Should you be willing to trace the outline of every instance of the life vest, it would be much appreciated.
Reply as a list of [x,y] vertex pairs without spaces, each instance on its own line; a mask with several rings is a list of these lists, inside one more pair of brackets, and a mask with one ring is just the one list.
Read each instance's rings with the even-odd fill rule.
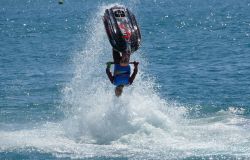
[[122,85],[127,85],[129,84],[129,80],[131,71],[130,65],[126,66],[120,66],[119,64],[115,64],[114,69],[114,80],[113,84],[117,86]]

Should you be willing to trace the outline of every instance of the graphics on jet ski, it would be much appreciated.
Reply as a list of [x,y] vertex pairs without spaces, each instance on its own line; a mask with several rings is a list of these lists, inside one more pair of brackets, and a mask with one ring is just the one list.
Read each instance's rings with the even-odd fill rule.
[[126,53],[130,55],[130,54],[134,52],[139,48],[141,41],[141,34],[135,17],[133,13],[128,9],[124,7],[120,6],[115,6],[109,9],[106,9],[103,18],[103,20],[106,32],[111,45],[114,49],[122,53],[122,54]]

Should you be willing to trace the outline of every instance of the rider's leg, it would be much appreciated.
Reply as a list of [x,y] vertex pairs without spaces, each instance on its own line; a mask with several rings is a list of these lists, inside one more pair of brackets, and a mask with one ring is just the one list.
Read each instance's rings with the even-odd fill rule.
[[112,48],[113,52],[113,59],[114,63],[118,63],[119,64],[121,59],[121,55],[120,52],[117,51],[113,49]]

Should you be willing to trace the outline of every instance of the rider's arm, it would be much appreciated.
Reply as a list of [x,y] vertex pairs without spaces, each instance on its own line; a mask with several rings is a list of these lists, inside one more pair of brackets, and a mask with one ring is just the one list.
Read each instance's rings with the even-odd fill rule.
[[112,74],[110,71],[110,65],[107,64],[106,73],[111,83],[113,83],[114,79],[114,75],[113,77]]
[[137,63],[135,64],[134,65],[134,69],[133,73],[130,78],[129,81],[130,84],[132,84],[135,78],[138,71],[138,63]]

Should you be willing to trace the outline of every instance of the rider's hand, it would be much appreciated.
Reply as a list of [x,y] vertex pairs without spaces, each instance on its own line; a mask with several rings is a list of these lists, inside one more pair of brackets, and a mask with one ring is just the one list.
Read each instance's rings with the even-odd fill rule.
[[137,67],[139,63],[139,62],[134,61],[133,63],[135,67]]
[[108,69],[112,68],[111,67],[112,62],[111,64],[111,62],[107,62],[106,64]]

